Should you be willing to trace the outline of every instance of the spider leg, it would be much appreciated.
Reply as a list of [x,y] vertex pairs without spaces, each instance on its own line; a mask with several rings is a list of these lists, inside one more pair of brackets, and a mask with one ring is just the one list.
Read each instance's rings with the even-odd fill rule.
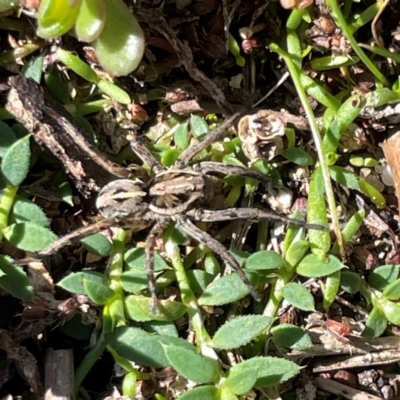
[[105,229],[107,229],[113,226],[118,226],[120,225],[115,218],[107,218],[103,220],[78,229],[62,237],[54,242],[49,246],[43,250],[38,253],[39,258],[40,257],[52,255],[62,248],[70,243],[70,242],[91,234],[97,233]]
[[255,220],[253,221],[265,220],[281,222],[305,227],[309,229],[324,230],[329,229],[325,226],[317,224],[308,223],[304,221],[289,217],[269,211],[253,208],[228,208],[230,209],[218,210],[204,210],[200,209],[187,211],[187,214],[196,220],[207,222],[224,221],[240,219]]
[[154,273],[154,249],[156,245],[156,240],[161,237],[169,221],[162,220],[155,223],[152,227],[147,237],[145,247],[145,266],[148,279],[148,284],[150,292],[152,299],[152,312],[155,313],[156,309],[156,303],[157,299],[156,292],[156,281]]
[[252,296],[256,301],[260,301],[261,297],[254,288],[245,274],[237,261],[227,250],[223,245],[206,232],[201,230],[194,225],[188,218],[184,217],[177,218],[177,223],[187,234],[198,242],[206,244],[212,251],[220,256],[223,260],[225,262],[235,270],[241,279],[246,285],[249,289]]
[[126,139],[130,140],[130,145],[134,153],[141,159],[143,163],[148,165],[152,171],[156,173],[162,170],[163,168],[161,164],[158,161],[144,145],[138,140],[136,138],[134,135],[128,135]]
[[235,120],[245,112],[245,109],[240,112],[235,113],[221,124],[220,126],[210,132],[205,136],[203,140],[188,147],[186,150],[182,152],[175,164],[178,168],[182,168],[188,165],[189,161],[197,154],[206,148],[219,139],[222,134],[233,124]]
[[193,165],[193,169],[204,174],[212,172],[228,175],[233,175],[235,174],[244,176],[255,179],[267,185],[271,183],[269,177],[259,172],[246,167],[233,165],[229,165],[221,163],[215,162],[201,162]]

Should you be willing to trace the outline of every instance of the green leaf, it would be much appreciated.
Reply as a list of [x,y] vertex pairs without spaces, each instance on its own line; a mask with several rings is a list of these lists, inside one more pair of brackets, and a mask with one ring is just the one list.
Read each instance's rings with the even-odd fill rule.
[[191,270],[186,271],[186,275],[190,286],[193,291],[193,292],[198,293],[204,293],[203,292],[209,284],[210,285],[214,278],[214,275],[212,275],[202,270],[197,269]]
[[229,371],[229,374],[224,384],[227,387],[234,393],[238,395],[242,395],[246,393],[252,389],[255,384],[257,377],[257,370],[249,368],[250,369],[237,370],[232,372],[232,370]]
[[104,275],[100,274],[83,274],[83,286],[86,293],[93,302],[97,304],[105,304],[114,296],[115,292],[109,286],[110,284],[108,279]]
[[[127,251],[124,256],[124,260],[129,270],[146,271],[145,266],[145,249],[140,247],[136,247],[138,248],[133,248]],[[172,269],[161,256],[156,252],[154,255],[154,271],[156,272],[163,271],[167,269]]]
[[314,164],[314,160],[307,152],[302,149],[293,147],[292,147],[282,151],[282,155],[290,161],[298,165],[305,166]]
[[13,204],[11,212],[9,216],[9,224],[24,222],[31,222],[44,227],[49,227],[49,221],[47,217],[43,211],[38,205],[27,199],[23,197],[17,195]]
[[351,294],[354,294],[360,291],[360,290],[362,283],[361,279],[359,275],[353,272],[345,270],[344,270],[342,271],[341,272],[341,280],[340,284],[342,289],[347,292]]
[[375,108],[380,107],[392,101],[394,101],[398,102],[399,100],[399,94],[387,88],[381,88],[374,91],[368,92],[370,93],[365,94],[364,99],[366,108],[367,107],[371,107]]
[[326,310],[327,309],[332,305],[338,292],[340,284],[341,278],[341,271],[337,271],[327,276],[326,279],[323,291],[324,298],[323,299],[323,306]]
[[184,150],[188,147],[189,143],[189,139],[188,122],[183,122],[185,123],[180,124],[174,133],[174,141],[176,145],[180,150]]
[[386,286],[383,292],[383,294],[387,299],[392,300],[398,300],[400,297],[400,279],[398,279]]
[[282,324],[271,329],[271,333],[275,339],[278,344],[285,347],[297,350],[304,350],[309,348],[313,346],[310,336],[299,327],[291,324]]
[[248,288],[236,273],[232,273],[232,274],[224,276],[210,284],[205,290],[201,296],[198,301],[200,305],[215,305],[213,306],[228,304],[232,302],[236,301],[244,297],[250,293]]
[[0,271],[2,271],[0,278],[0,287],[13,296],[23,301],[28,301],[33,300],[33,288],[30,284],[29,280],[22,267],[13,264],[13,260],[9,256],[0,255]]
[[229,374],[235,374],[239,371],[243,371],[248,370],[257,372],[257,378],[255,386],[272,386],[289,379],[296,375],[301,369],[298,365],[288,360],[282,358],[268,357],[255,357],[237,364],[230,369]]
[[221,400],[220,393],[218,389],[214,386],[200,386],[186,392],[179,396],[176,400]]
[[400,324],[400,305],[396,303],[392,302],[388,300],[384,297],[382,296],[378,301],[378,306],[380,306],[385,315],[389,322],[396,325]]
[[106,18],[105,5],[103,0],[82,0],[78,15],[76,20],[75,27],[76,34],[79,40],[86,42],[91,42],[98,38],[104,27]]
[[285,262],[280,255],[276,252],[272,251],[263,250],[252,254],[246,259],[245,263],[245,267],[247,270],[251,270],[255,271],[260,270],[265,270],[285,268],[286,266]]
[[301,260],[296,269],[297,273],[302,276],[312,278],[320,277],[329,275],[345,267],[338,258],[332,255],[328,257],[328,262],[323,262],[314,254],[309,254]]
[[[314,172],[311,179],[310,184],[307,208],[307,222],[310,223],[328,226],[328,222],[326,210],[326,205],[324,196],[325,192],[325,185],[321,169],[319,166]],[[326,254],[329,251],[331,242],[329,231],[325,231],[310,229],[309,232],[309,236],[310,246],[313,251],[317,250]]]
[[360,190],[359,181],[359,177],[354,173],[342,167],[336,166],[330,166],[329,169],[331,177],[337,182],[351,189],[358,190]]
[[346,66],[350,66],[356,64],[359,60],[359,58],[355,56],[349,57],[345,55],[341,55],[333,54],[334,55],[324,57],[316,58],[311,61],[311,66],[313,70],[318,71],[324,71],[338,68]]
[[33,252],[37,252],[50,246],[58,237],[47,228],[43,227],[31,222],[26,222],[24,223],[19,223],[13,224],[5,228],[3,231],[4,236],[13,244],[20,249]]
[[95,233],[97,234],[90,235],[82,239],[81,238],[81,242],[86,249],[90,252],[99,256],[104,257],[110,254],[112,248],[112,244],[109,239],[107,239],[104,235],[100,233]]
[[245,345],[267,331],[274,322],[273,318],[260,315],[248,315],[235,318],[225,323],[214,335],[213,342],[214,347],[221,349],[234,349]]
[[173,322],[171,322],[151,321],[147,321],[143,323],[143,329],[150,333],[155,333],[160,335],[176,337],[180,337],[179,336],[176,326]]
[[4,156],[3,161],[1,165],[1,171],[4,177],[14,186],[19,186],[23,181],[27,175],[29,170],[30,158],[30,150],[29,135],[18,140],[11,145]]
[[144,36],[141,28],[136,19],[127,7],[122,0],[105,0],[106,12],[106,20],[105,25],[100,35],[92,44],[99,61],[103,68],[108,72],[114,76],[126,76],[137,68],[143,56],[145,47]]
[[374,288],[378,290],[383,291],[389,284],[393,282],[397,279],[399,275],[400,265],[385,265],[378,267],[371,272],[368,279],[368,284]]
[[114,84],[113,83],[101,78],[92,70],[90,66],[72,53],[59,48],[57,51],[57,54],[60,60],[77,74],[88,81],[93,83],[97,85],[100,91],[106,94],[117,101],[123,104],[129,104],[131,100],[129,95],[125,91]]
[[32,63],[28,64],[25,64],[22,71],[23,76],[24,76],[28,79],[33,79],[36,83],[40,84],[42,76],[44,58],[44,54],[40,54],[40,55],[34,58]]
[[16,136],[14,132],[8,125],[1,121],[0,122],[0,157],[4,157],[7,152],[9,148],[16,140]]
[[165,354],[163,345],[175,345],[195,352],[195,347],[187,342],[186,340],[170,336],[150,334],[138,328],[125,326],[117,328],[107,337],[108,345],[112,347],[119,355],[129,360],[142,365],[159,368],[168,366],[169,362]]
[[58,286],[69,292],[77,294],[86,294],[85,290],[83,286],[83,276],[84,272],[78,272],[76,273],[71,273],[69,274],[60,281],[57,285]]
[[289,283],[285,285],[282,291],[283,297],[290,303],[297,308],[306,311],[315,311],[314,299],[310,292],[301,284],[292,282],[294,283]]
[[284,256],[285,259],[288,264],[294,267],[304,256],[307,252],[309,248],[309,244],[308,242],[303,240],[299,240],[299,241],[292,243],[288,249]]
[[378,337],[383,334],[386,329],[387,325],[387,318],[382,310],[379,306],[375,306],[370,313],[367,320],[365,329],[363,333],[363,337]]
[[125,396],[129,398],[135,398],[136,394],[137,378],[137,373],[133,372],[129,372],[124,376],[122,384],[122,392],[123,396]]
[[197,115],[192,114],[190,118],[190,124],[191,132],[194,137],[199,138],[203,137],[209,130],[208,124],[206,122],[203,118]]
[[122,273],[120,277],[120,282],[124,290],[131,293],[137,293],[148,288],[148,279],[147,272],[143,271],[139,271],[135,269]]
[[69,103],[71,99],[71,94],[67,82],[61,78],[60,73],[56,69],[52,69],[50,72],[45,74],[45,79],[46,85],[50,93],[59,100],[63,104]]
[[163,152],[162,156],[161,157],[161,161],[162,165],[167,166],[173,166],[179,157],[180,153],[181,153],[180,150],[174,149],[170,149],[168,150]]
[[363,99],[364,95],[356,94],[347,99],[342,105],[337,112],[326,134],[323,139],[323,150],[325,154],[332,153],[336,151],[339,141],[342,135],[358,115],[363,107],[365,103]]
[[177,346],[172,345],[164,347],[165,354],[171,366],[181,375],[187,379],[191,380],[200,384],[203,384],[214,381],[218,376],[217,362],[206,358],[188,349]]
[[38,26],[37,35],[45,39],[53,39],[66,33],[74,26],[80,5],[80,0],[76,0],[72,2],[65,0],[41,0],[38,12]]
[[168,300],[157,300],[155,313],[152,312],[152,300],[150,297],[130,295],[125,300],[125,305],[127,313],[130,319],[140,322],[153,320],[160,321],[173,321],[183,316],[186,312],[186,308],[182,303],[167,299]]

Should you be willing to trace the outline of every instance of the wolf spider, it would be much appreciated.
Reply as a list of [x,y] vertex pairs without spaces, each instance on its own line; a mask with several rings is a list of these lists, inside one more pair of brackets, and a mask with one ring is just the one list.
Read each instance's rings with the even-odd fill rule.
[[95,205],[104,219],[101,221],[75,231],[61,238],[38,255],[43,256],[52,254],[72,240],[114,226],[120,226],[138,230],[151,227],[145,245],[145,260],[150,292],[155,306],[156,290],[154,271],[154,249],[156,242],[170,222],[174,223],[193,239],[208,246],[212,251],[219,255],[222,260],[236,271],[249,290],[254,299],[260,300],[260,296],[251,284],[237,261],[221,243],[195,225],[195,221],[211,222],[244,219],[256,221],[263,220],[275,220],[316,229],[327,229],[319,225],[311,224],[264,210],[253,208],[240,208],[212,209],[212,201],[215,197],[215,185],[217,178],[214,174],[232,175],[237,174],[255,179],[265,184],[269,183],[268,177],[258,172],[245,167],[229,165],[215,162],[200,162],[191,166],[187,165],[193,157],[220,137],[238,115],[235,114],[218,128],[208,134],[204,140],[191,146],[181,154],[173,167],[163,167],[141,142],[131,140],[131,147],[140,159],[151,168],[153,175],[146,181],[138,179],[118,179],[107,184],[100,192]]

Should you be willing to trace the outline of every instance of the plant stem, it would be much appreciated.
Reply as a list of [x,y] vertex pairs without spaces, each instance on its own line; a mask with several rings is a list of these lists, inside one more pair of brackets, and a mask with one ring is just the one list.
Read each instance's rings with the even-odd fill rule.
[[330,177],[327,160],[322,149],[322,142],[319,130],[312,108],[309,102],[305,91],[300,80],[300,71],[297,69],[290,56],[275,43],[271,43],[269,47],[271,51],[278,53],[284,60],[287,66],[297,91],[298,95],[307,117],[313,137],[319,160],[324,180],[329,210],[332,219],[333,227],[342,255],[344,254],[343,242],[339,223],[337,213],[335,199]]
[[18,191],[19,186],[14,186],[8,183],[7,184],[3,191],[1,195],[0,202],[0,240],[1,238],[3,229],[8,226],[8,222],[9,214],[13,205],[17,191]]
[[351,27],[347,23],[341,11],[337,0],[326,0],[326,3],[331,10],[333,18],[338,26],[346,37],[350,43],[353,49],[360,59],[376,78],[380,82],[384,85],[388,87],[391,85],[385,76],[384,76],[367,56],[357,43],[353,35]]
[[171,238],[167,238],[165,244],[166,253],[170,259],[175,271],[175,272],[181,293],[182,299],[182,303],[186,306],[192,326],[196,334],[196,340],[202,354],[214,359],[218,359],[218,358],[215,352],[208,344],[211,340],[209,335],[204,326],[200,309],[195,296],[189,284],[184,266],[181,258],[179,246]]

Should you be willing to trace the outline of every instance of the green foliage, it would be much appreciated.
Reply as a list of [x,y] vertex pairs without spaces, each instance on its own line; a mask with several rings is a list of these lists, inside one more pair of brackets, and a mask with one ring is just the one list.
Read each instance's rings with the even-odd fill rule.
[[214,360],[208,359],[188,349],[174,345],[169,345],[164,347],[165,354],[171,366],[183,376],[188,379],[195,381],[196,383],[203,384],[213,381],[218,377],[218,363]]
[[271,333],[277,343],[282,346],[292,349],[299,350],[305,350],[313,346],[310,336],[299,327],[291,324],[281,324],[271,329]]
[[13,260],[7,256],[0,255],[0,287],[15,297],[25,301],[33,300],[33,289],[31,285],[27,276],[21,267],[13,264]]
[[290,303],[297,308],[306,311],[315,311],[314,299],[310,292],[302,285],[298,283],[292,283],[288,283],[283,289],[283,297]]
[[102,234],[98,233],[86,237],[80,240],[81,242],[86,249],[90,252],[94,254],[98,255],[102,257],[106,256],[110,254],[112,248],[112,244],[109,239],[108,239]]
[[245,345],[258,336],[267,331],[274,322],[272,318],[259,315],[247,315],[238,317],[227,322],[216,332],[213,338],[213,346],[220,349],[233,349]]
[[[104,69],[114,76],[126,75],[135,70],[143,57],[144,49],[144,38],[143,33],[136,19],[121,0],[80,0],[70,3],[65,0],[45,0],[40,3],[38,15],[38,35],[47,39],[52,39],[65,34],[74,27],[79,40],[92,42],[97,56]],[[108,94],[112,93],[111,97],[119,99],[122,94],[122,90],[108,82],[101,79],[93,72],[97,78],[99,89]],[[79,70],[78,62],[71,57],[65,63],[74,70],[74,66]],[[67,57],[64,53],[61,57],[64,63]]]

